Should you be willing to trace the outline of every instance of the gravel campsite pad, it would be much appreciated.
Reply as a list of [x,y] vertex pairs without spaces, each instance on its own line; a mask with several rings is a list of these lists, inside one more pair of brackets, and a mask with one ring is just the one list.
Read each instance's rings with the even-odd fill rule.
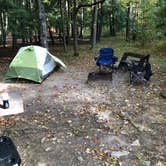
[[[13,116],[0,117],[0,133],[11,137],[16,144],[22,160],[23,166],[90,166],[98,166],[96,165],[107,166],[115,165],[130,166],[162,166],[166,165],[166,158],[165,160],[166,149],[165,145],[166,131],[165,127],[166,121],[166,99],[159,94],[165,87],[164,82],[166,77],[166,73],[161,73],[159,69],[155,67],[154,74],[148,86],[138,85],[129,85],[124,75],[118,72],[114,72],[112,80],[105,80],[91,81],[87,83],[87,79],[88,73],[98,69],[94,64],[89,64],[77,61],[74,65],[70,64],[65,72],[62,71],[54,72],[41,84],[37,84],[26,82],[16,82],[8,84],[9,91],[16,91],[22,94],[24,105],[24,113]],[[2,80],[6,66],[0,68],[1,72],[0,80]]]

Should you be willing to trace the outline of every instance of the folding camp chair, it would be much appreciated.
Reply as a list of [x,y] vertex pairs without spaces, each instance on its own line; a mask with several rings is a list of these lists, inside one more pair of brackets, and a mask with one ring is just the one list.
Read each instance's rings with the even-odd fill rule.
[[114,50],[111,48],[101,48],[99,51],[99,56],[95,57],[96,65],[99,66],[99,72],[92,72],[88,74],[88,81],[93,80],[112,80],[112,72],[113,66],[118,59],[115,55],[114,57]]
[[99,71],[103,70],[102,69],[102,67],[111,68],[112,68],[115,63],[118,59],[115,55],[114,57],[114,50],[111,48],[101,48],[99,51],[99,56],[95,58],[96,62],[96,65],[99,66]]
[[[129,71],[130,75],[130,84],[134,84],[132,83],[139,81],[146,85],[147,81],[149,81],[151,76],[152,76],[151,66],[149,62],[150,55],[139,54],[135,53],[127,52],[128,53],[124,53],[121,60],[119,64],[119,69],[123,70],[124,71]],[[137,58],[139,60],[127,60],[128,56]]]

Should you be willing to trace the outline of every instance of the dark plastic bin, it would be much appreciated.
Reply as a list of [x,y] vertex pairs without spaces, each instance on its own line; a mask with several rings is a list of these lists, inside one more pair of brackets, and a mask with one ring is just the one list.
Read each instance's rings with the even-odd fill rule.
[[5,136],[1,136],[0,139],[0,166],[21,166],[21,159],[17,150],[16,147],[13,142],[9,137]]

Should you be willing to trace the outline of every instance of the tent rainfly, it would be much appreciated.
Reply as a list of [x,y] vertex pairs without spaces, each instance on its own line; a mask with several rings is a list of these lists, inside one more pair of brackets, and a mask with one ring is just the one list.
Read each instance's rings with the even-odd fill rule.
[[54,69],[56,67],[60,67],[64,69],[66,68],[66,66],[61,60],[54,56],[45,48],[39,46],[35,46],[31,45],[32,46],[21,47],[15,57],[12,61],[9,66],[9,68],[5,76],[5,80],[8,80],[14,78],[21,78],[34,81],[35,82],[41,83]]

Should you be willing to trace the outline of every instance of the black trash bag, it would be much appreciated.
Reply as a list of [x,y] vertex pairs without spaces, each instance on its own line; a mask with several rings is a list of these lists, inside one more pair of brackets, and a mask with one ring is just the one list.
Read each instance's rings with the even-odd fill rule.
[[0,139],[0,166],[12,166],[14,165],[21,166],[21,159],[17,150],[13,142],[10,138],[5,136],[1,136]]

